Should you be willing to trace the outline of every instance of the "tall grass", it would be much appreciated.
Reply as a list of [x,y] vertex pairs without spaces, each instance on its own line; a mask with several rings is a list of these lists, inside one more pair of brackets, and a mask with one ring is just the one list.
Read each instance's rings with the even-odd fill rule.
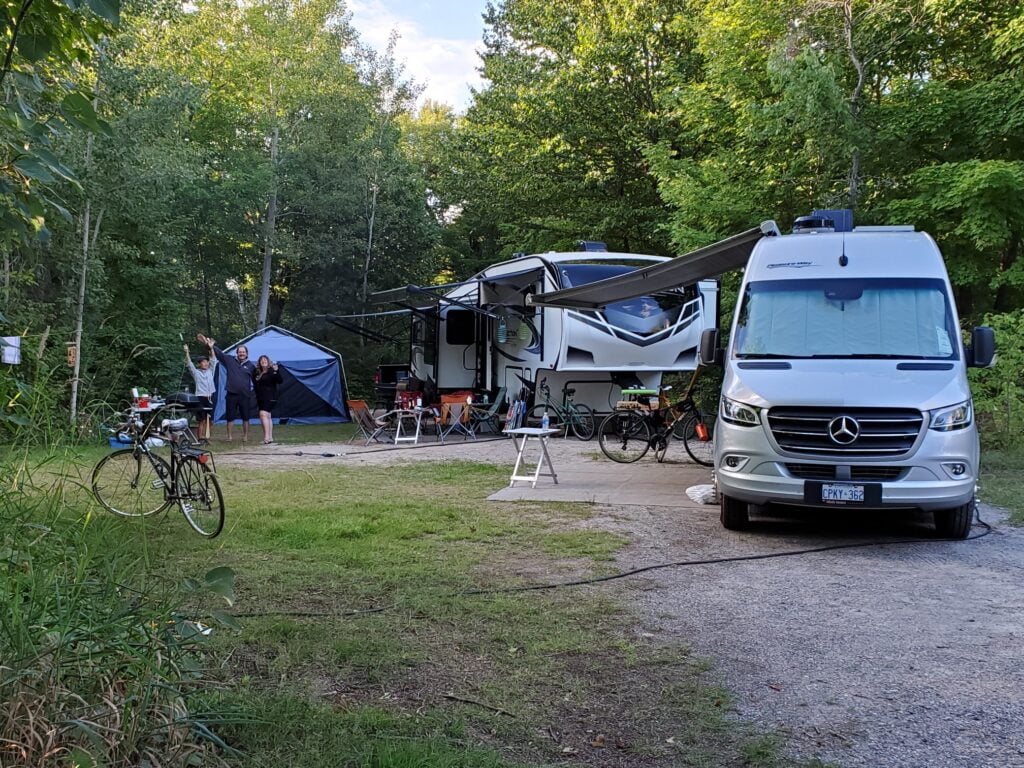
[[[79,765],[217,766],[229,750],[193,712],[195,698],[208,686],[202,668],[203,625],[185,616],[180,607],[188,598],[184,586],[146,578],[142,549],[118,521],[74,512],[73,503],[78,493],[63,480],[62,457],[50,458],[57,465],[44,470],[9,455],[0,466],[0,483],[9,490],[0,496],[0,678],[0,765],[36,766]],[[225,595],[223,571],[216,589]]]

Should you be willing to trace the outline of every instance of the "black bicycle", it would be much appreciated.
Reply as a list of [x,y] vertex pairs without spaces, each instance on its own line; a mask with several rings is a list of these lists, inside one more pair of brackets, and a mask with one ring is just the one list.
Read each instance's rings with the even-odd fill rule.
[[615,410],[604,419],[598,431],[601,450],[608,458],[621,463],[633,463],[653,449],[658,462],[664,462],[671,440],[676,439],[683,441],[686,452],[695,462],[704,466],[713,466],[713,432],[714,420],[705,416],[695,402],[692,393],[699,374],[696,370],[684,396],[676,402],[670,402],[666,394],[672,387],[666,387],[658,390],[638,389],[624,389],[621,393],[631,399],[619,402]]
[[[223,496],[215,471],[212,453],[193,446],[187,418],[167,419],[144,421],[137,409],[129,409],[127,421],[117,428],[116,434],[130,443],[129,447],[112,452],[100,460],[93,469],[91,480],[92,492],[99,503],[110,512],[126,517],[145,517],[161,513],[176,502],[187,522],[197,533],[207,538],[215,538],[223,528],[225,509]],[[153,451],[161,444],[170,445],[170,462]]]

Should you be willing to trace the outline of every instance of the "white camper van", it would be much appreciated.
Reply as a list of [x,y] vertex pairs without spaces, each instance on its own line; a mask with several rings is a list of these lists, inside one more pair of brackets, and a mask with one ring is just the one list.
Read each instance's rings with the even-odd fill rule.
[[670,260],[657,256],[607,252],[600,243],[584,243],[586,250],[526,255],[491,266],[462,283],[439,286],[413,286],[374,294],[375,301],[408,307],[412,313],[411,368],[413,376],[443,391],[469,390],[492,394],[504,387],[510,398],[524,387],[535,388],[543,382],[557,402],[571,389],[575,400],[599,413],[613,410],[622,385],[657,387],[665,371],[691,371],[697,366],[697,349],[703,330],[718,326],[718,282],[710,279],[649,295],[640,295],[599,308],[552,308],[530,304],[530,298],[540,293],[568,289],[642,271]]
[[963,344],[953,295],[940,251],[931,237],[908,226],[853,228],[850,212],[833,210],[798,219],[792,235],[763,237],[754,246],[742,282],[728,347],[723,356],[714,331],[702,338],[702,357],[717,357],[726,366],[715,438],[715,475],[720,498],[722,525],[735,530],[747,525],[751,506],[776,502],[817,507],[898,508],[933,511],[938,534],[963,539],[970,530],[979,465],[979,444],[966,368],[992,364],[995,338],[990,328],[975,328],[970,346]]

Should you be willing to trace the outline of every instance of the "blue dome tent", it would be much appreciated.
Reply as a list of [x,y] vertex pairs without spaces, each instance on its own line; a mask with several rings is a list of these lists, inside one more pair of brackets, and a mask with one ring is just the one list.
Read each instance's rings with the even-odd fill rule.
[[[342,359],[339,353],[285,329],[274,326],[268,326],[223,350],[231,356],[239,345],[248,347],[249,357],[255,364],[261,355],[266,355],[274,362],[279,364],[283,381],[279,389],[277,405],[273,413],[275,422],[293,424],[311,424],[350,421],[346,401],[347,384]],[[218,365],[217,376],[217,396],[213,419],[218,423],[224,423],[226,383],[226,372]]]

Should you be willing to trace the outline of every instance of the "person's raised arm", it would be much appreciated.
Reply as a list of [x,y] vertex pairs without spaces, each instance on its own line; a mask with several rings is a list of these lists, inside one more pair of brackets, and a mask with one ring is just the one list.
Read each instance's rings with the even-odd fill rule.
[[196,369],[191,359],[188,344],[183,345],[185,359],[188,369],[194,374],[196,373]]
[[210,352],[218,362],[226,364],[231,358],[224,352],[220,348],[216,346],[216,342],[212,339],[208,339]]

